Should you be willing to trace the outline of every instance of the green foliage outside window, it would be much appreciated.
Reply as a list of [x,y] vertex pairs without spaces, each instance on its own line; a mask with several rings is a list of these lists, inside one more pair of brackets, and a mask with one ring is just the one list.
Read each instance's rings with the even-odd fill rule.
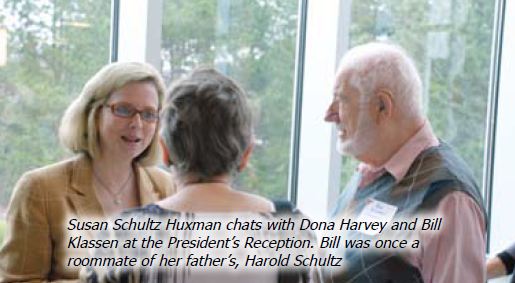
[[108,62],[111,1],[84,1],[72,0],[44,1],[44,5],[37,1],[25,0],[1,0],[0,5],[0,28],[6,29],[8,34],[7,64],[0,68],[0,208],[5,209],[16,182],[24,172],[62,160],[70,155],[58,144],[57,131],[63,112],[72,99],[78,95],[87,79]]

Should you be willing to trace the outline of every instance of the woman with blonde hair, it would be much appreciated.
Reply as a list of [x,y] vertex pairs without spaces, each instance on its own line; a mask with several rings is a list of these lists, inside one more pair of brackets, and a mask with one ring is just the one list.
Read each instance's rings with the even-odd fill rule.
[[[71,103],[64,115],[59,132],[62,144],[76,154],[73,158],[25,173],[17,183],[7,213],[7,234],[0,252],[0,282],[54,281],[78,278],[78,269],[68,266],[69,258],[78,256],[77,252],[69,249],[70,236],[69,231],[86,230],[84,224],[89,218],[104,219],[123,210],[157,201],[174,192],[175,188],[170,175],[155,166],[159,157],[158,129],[159,123],[159,112],[162,107],[164,84],[159,73],[150,64],[134,62],[108,64],[88,81],[79,97]],[[93,238],[94,231],[79,231],[84,239]]]

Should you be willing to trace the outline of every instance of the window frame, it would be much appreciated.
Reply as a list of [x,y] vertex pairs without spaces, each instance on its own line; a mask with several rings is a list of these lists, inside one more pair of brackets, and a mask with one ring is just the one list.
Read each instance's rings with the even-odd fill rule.
[[[299,12],[294,97],[288,184],[289,198],[309,216],[326,218],[333,211],[339,194],[340,181],[341,155],[336,151],[337,135],[334,127],[324,122],[323,115],[332,98],[332,84],[338,62],[349,46],[350,0],[322,1],[299,0]],[[488,235],[489,247],[495,250],[509,242],[509,234],[496,231],[506,220],[502,216],[490,217],[499,211],[498,206],[508,208],[509,195],[503,187],[511,172],[508,161],[515,160],[515,148],[509,144],[515,143],[515,137],[505,134],[511,132],[510,119],[515,121],[515,114],[510,108],[511,103],[503,103],[509,96],[510,84],[508,74],[515,73],[515,62],[514,55],[501,50],[514,50],[515,34],[505,33],[505,30],[515,29],[515,4],[505,0],[497,0],[493,35],[487,125],[485,140],[483,183],[482,187],[490,222]],[[161,63],[160,55],[163,0],[122,1],[112,0],[111,61],[146,61],[160,69]],[[499,239],[498,243],[490,245],[491,238]]]

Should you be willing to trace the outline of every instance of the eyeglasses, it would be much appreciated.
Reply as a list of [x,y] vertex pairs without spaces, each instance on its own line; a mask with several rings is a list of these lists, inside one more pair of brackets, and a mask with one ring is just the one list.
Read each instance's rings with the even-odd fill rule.
[[130,104],[121,102],[123,103],[119,103],[105,104],[104,106],[108,107],[115,116],[123,118],[131,118],[138,114],[140,115],[140,119],[148,123],[154,123],[158,121],[159,117],[158,111],[157,111],[152,108],[146,108],[140,111]]

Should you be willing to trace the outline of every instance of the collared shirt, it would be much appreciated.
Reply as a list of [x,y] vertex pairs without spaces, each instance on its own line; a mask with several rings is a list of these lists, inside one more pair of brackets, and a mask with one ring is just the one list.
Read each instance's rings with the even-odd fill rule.
[[[441,200],[436,209],[436,214],[444,216],[444,228],[438,233],[420,233],[421,247],[413,252],[407,255],[409,262],[420,270],[425,283],[485,282],[486,278],[485,256],[486,246],[485,224],[480,207],[473,199],[463,192],[452,192]],[[439,142],[432,130],[430,124],[426,121],[423,127],[407,142],[382,166],[375,167],[362,163],[358,167],[363,176],[360,185],[360,189],[377,179],[387,170],[398,182],[403,179],[414,160],[422,151],[430,147],[438,146]]]
[[395,179],[398,182],[404,178],[407,172],[418,155],[424,150],[430,147],[435,147],[439,145],[439,141],[434,134],[430,125],[429,122],[426,121],[421,129],[407,142],[384,164],[378,167],[374,167],[365,163],[361,163],[358,168],[361,172],[363,176],[360,188],[370,183],[382,175],[387,170]]

